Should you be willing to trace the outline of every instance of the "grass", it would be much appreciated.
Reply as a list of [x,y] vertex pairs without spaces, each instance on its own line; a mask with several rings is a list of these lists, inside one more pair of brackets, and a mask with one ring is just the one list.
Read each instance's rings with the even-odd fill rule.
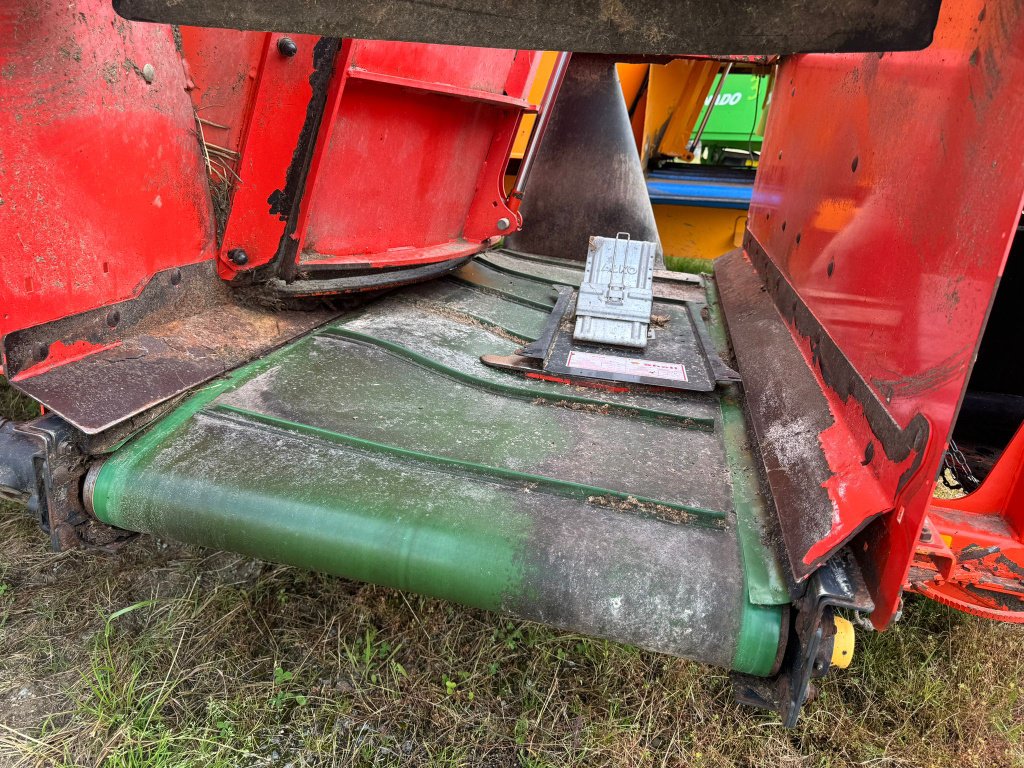
[[25,420],[30,419],[40,414],[40,408],[35,402],[28,398],[19,394],[16,390],[9,386],[0,375],[0,418],[19,420]]
[[714,269],[714,264],[713,260],[695,257],[670,256],[665,256],[666,267],[670,270],[695,274],[706,273],[712,273]]
[[143,537],[113,556],[94,552],[51,553],[44,538],[21,510],[2,505],[0,519],[0,766],[226,767],[230,766],[480,766],[536,768],[559,766],[1024,766],[1024,631],[962,615],[931,602],[911,598],[902,621],[884,634],[861,633],[852,669],[830,676],[796,730],[782,729],[773,715],[736,706],[725,674],[700,665],[394,591]]

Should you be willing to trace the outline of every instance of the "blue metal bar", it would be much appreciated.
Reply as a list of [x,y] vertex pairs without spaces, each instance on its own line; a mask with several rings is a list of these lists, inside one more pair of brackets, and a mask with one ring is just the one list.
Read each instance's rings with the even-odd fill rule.
[[710,180],[680,179],[670,179],[652,176],[647,179],[647,188],[652,204],[685,205],[736,209],[745,210],[749,207],[752,195],[753,185],[716,182]]

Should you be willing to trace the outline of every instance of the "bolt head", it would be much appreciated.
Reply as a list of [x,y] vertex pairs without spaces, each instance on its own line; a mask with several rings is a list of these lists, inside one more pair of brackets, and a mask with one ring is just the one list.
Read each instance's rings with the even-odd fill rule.
[[292,57],[296,55],[298,51],[298,46],[290,37],[283,37],[278,40],[277,45],[278,50],[281,55],[287,57]]
[[228,253],[228,257],[229,261],[237,266],[242,266],[248,263],[249,259],[247,254],[242,248],[233,248]]
[[499,231],[505,231],[510,227],[511,223],[509,219],[504,216],[497,221],[496,226]]
[[146,63],[142,68],[141,73],[144,80],[149,84],[153,83],[155,79],[155,69],[152,64]]

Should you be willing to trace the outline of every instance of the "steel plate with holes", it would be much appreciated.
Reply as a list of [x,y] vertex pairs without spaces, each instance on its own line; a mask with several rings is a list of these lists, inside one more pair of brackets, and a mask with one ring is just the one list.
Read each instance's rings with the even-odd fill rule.
[[[89,435],[102,432],[180,394],[326,322],[338,312],[321,309],[309,311],[277,311],[239,303],[215,274],[212,261],[156,274],[136,298],[5,335],[2,342],[11,384]],[[190,312],[182,315],[180,307],[190,307]]]

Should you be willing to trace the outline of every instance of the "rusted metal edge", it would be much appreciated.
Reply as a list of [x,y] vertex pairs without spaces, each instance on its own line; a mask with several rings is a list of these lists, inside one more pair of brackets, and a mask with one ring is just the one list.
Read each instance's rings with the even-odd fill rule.
[[834,424],[826,399],[791,334],[764,289],[760,277],[740,248],[715,260],[715,274],[719,303],[738,370],[743,378],[744,405],[752,438],[777,519],[777,525],[767,537],[784,551],[788,577],[795,589],[820,565],[824,557],[808,564],[804,556],[832,530],[833,507],[826,486],[832,475],[818,436]]
[[290,282],[295,279],[298,271],[297,258],[298,241],[291,237],[296,229],[309,174],[327,105],[329,91],[341,42],[339,38],[323,37],[315,45],[313,55],[313,69],[309,81],[312,92],[303,124],[292,160],[287,170],[284,189],[274,192],[268,201],[271,205],[269,213],[280,215],[286,222],[275,257],[271,264],[276,264],[278,274],[283,280]]
[[438,277],[458,268],[470,261],[475,254],[471,254],[444,261],[409,267],[387,269],[365,270],[365,273],[348,276],[317,279],[309,278],[298,279],[290,283],[283,280],[272,280],[266,284],[272,294],[282,297],[303,297],[326,296],[388,290]]
[[820,372],[826,384],[845,403],[852,397],[862,408],[869,427],[890,462],[900,464],[914,454],[913,462],[900,476],[896,490],[898,495],[922,463],[929,436],[929,424],[922,414],[916,413],[904,429],[897,423],[885,405],[807,306],[800,295],[773,261],[752,233],[747,231],[744,241],[744,248],[763,280],[766,288],[780,314],[809,344],[813,363]]
[[87,435],[97,435],[134,418],[136,425],[155,407],[336,317],[339,311],[311,305],[310,311],[280,310],[246,304],[217,276],[213,260],[156,273],[135,298],[8,334],[1,343],[8,362],[6,373],[15,388],[41,403]]
[[155,312],[162,307],[198,307],[225,300],[228,293],[215,273],[212,260],[160,271],[152,276],[135,297],[9,333],[2,340],[6,377],[14,380],[43,363],[54,363],[61,347],[69,347],[84,342],[97,347],[121,342],[143,323],[153,321]]

